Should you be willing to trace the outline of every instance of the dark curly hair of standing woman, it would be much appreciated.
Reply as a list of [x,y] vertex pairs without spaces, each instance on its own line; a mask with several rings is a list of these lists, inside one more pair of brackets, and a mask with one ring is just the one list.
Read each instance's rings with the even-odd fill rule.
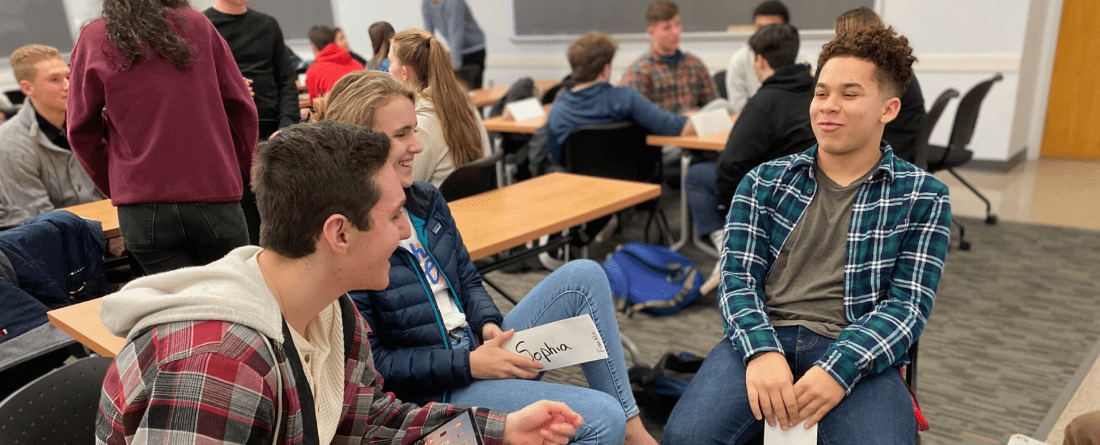
[[190,7],[188,0],[105,0],[103,6],[103,17],[110,40],[121,52],[124,60],[120,61],[117,67],[119,71],[126,71],[143,55],[157,55],[164,59],[181,71],[188,71],[193,50],[185,37],[172,32],[177,28],[169,25],[180,14],[180,10]]

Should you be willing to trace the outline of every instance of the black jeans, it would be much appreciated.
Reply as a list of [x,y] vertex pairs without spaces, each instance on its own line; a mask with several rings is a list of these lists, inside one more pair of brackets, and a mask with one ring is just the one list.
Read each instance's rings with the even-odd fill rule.
[[461,62],[461,66],[455,70],[457,78],[466,83],[469,89],[478,89],[482,87],[483,75],[485,68],[485,63],[486,51],[484,49],[462,55]]
[[195,202],[132,204],[118,207],[120,230],[127,249],[148,274],[152,274],[190,266],[203,265],[219,259],[234,248],[248,244],[249,240],[245,217],[238,201],[221,203],[207,203]]

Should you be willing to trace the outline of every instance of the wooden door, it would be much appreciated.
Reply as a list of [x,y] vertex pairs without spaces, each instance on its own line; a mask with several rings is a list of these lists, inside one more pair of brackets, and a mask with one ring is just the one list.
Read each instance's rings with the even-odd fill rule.
[[1100,41],[1095,32],[1100,26],[1100,2],[1093,0],[1064,0],[1061,22],[1054,65],[1041,153],[1045,157],[1056,157],[1090,159],[1100,159]]

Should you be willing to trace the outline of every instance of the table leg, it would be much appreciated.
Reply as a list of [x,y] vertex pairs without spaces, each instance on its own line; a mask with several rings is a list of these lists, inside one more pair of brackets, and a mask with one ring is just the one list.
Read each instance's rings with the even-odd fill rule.
[[682,149],[681,160],[681,178],[680,182],[681,190],[681,199],[680,220],[681,224],[680,233],[680,239],[670,246],[670,250],[677,251],[683,248],[690,238],[696,247],[704,252],[716,257],[720,256],[719,252],[711,245],[696,236],[692,236],[694,231],[690,215],[690,210],[686,188],[686,177],[691,164],[691,151],[688,149]]
[[680,231],[680,239],[670,246],[670,250],[677,251],[684,247],[691,236],[692,231],[689,205],[686,190],[686,178],[691,161],[691,152],[686,149],[682,149],[681,158],[681,178],[680,182],[681,196],[680,222],[681,226]]

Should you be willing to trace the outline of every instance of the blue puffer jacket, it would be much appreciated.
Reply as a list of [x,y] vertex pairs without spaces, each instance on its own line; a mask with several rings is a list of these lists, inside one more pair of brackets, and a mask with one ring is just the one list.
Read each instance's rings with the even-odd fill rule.
[[[384,379],[384,390],[393,392],[403,400],[421,403],[428,401],[444,401],[447,389],[466,386],[473,381],[470,369],[468,350],[452,350],[436,304],[419,263],[411,253],[401,247],[390,258],[389,287],[383,291],[353,291],[350,295],[371,329],[370,340],[376,367]],[[407,209],[413,222],[412,228],[442,271],[456,301],[474,332],[479,333],[486,323],[502,324],[503,318],[483,286],[480,274],[470,259],[445,200],[436,188],[426,183],[416,182],[405,190]]]
[[23,225],[0,233],[0,253],[10,262],[16,279],[0,278],[0,328],[9,331],[3,340],[8,340],[48,322],[46,311],[104,295],[109,288],[103,273],[103,245],[102,230],[99,222],[86,220],[67,211],[52,211],[32,218]]

